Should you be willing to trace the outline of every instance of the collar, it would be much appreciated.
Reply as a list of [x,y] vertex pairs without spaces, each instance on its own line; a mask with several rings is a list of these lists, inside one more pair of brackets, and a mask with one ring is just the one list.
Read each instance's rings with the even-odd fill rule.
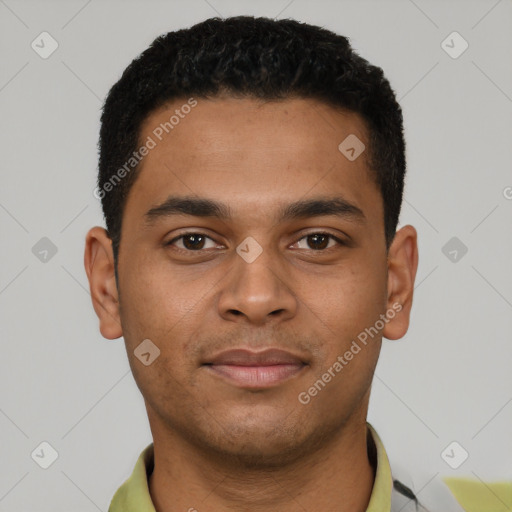
[[[149,493],[148,478],[154,467],[154,446],[152,442],[141,453],[130,476],[116,492],[112,499],[108,512],[156,512]],[[382,442],[374,428],[367,422],[368,455],[375,469],[375,478],[371,496],[366,512],[389,512],[391,508],[392,479],[389,461]]]

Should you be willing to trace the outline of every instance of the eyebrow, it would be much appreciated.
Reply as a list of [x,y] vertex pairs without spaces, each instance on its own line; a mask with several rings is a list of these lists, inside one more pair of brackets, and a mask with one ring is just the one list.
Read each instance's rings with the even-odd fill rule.
[[[301,200],[282,206],[277,214],[276,220],[279,222],[302,219],[312,217],[332,215],[359,223],[364,223],[366,218],[362,210],[342,197],[326,198],[321,197],[305,200]],[[234,216],[229,205],[206,198],[201,198],[177,196],[170,196],[163,203],[148,210],[144,216],[146,225],[150,226],[160,219],[178,215],[184,215],[198,217],[212,217],[227,221],[232,220]]]

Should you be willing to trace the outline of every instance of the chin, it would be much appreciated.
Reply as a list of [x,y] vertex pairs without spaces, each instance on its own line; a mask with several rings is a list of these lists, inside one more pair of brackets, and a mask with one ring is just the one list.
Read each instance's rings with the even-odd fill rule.
[[216,453],[215,458],[216,462],[222,460],[231,466],[235,465],[244,470],[262,470],[276,468],[282,468],[283,465],[290,464],[303,457],[303,452],[293,439],[288,439],[284,440],[280,443],[275,440],[271,443],[263,436],[261,440],[257,441],[254,437],[246,439],[239,439],[237,444],[231,442],[229,446],[222,446],[216,445],[213,449]]
[[210,429],[199,441],[203,451],[206,447],[218,463],[222,461],[230,465],[237,465],[242,469],[270,469],[274,467],[281,467],[285,464],[290,464],[302,458],[304,454],[321,444],[321,435],[319,431],[314,429],[309,434],[305,429],[305,425],[293,424],[275,420],[267,416],[263,423],[259,417],[259,423],[239,420],[228,424],[224,424],[214,432]]

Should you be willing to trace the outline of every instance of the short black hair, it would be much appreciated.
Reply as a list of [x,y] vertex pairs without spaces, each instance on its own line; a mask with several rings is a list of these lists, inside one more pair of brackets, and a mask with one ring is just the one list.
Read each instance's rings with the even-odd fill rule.
[[98,184],[95,195],[101,199],[108,234],[111,239],[117,269],[123,211],[130,190],[137,176],[137,161],[132,158],[140,143],[139,139],[142,124],[149,114],[170,101],[181,98],[211,98],[227,94],[234,97],[280,100],[290,98],[312,98],[337,108],[358,114],[364,119],[368,134],[365,156],[370,170],[383,198],[386,250],[390,246],[395,234],[401,207],[406,167],[402,112],[392,89],[381,68],[371,64],[352,49],[348,38],[323,28],[289,19],[276,20],[263,17],[238,16],[227,18],[211,18],[187,28],[167,33],[156,38],[144,52],[132,61],[108,93],[102,111],[99,144],[99,161]]

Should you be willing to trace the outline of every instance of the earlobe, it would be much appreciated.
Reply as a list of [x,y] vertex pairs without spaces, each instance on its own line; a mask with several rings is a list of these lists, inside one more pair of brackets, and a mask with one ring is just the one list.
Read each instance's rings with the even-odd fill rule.
[[89,283],[91,297],[94,309],[99,319],[101,334],[108,339],[116,339],[122,336],[122,330],[119,311],[118,291],[116,284],[112,243],[105,229],[100,227],[91,228],[86,236],[84,259],[84,264]]
[[408,330],[410,314],[412,306],[415,279],[418,265],[417,233],[414,227],[410,225],[406,225],[396,232],[394,239],[390,247],[388,257],[388,296],[387,305],[388,311],[393,311],[393,316],[389,315],[390,319],[383,330],[383,336],[388,339],[393,340],[402,338]]

